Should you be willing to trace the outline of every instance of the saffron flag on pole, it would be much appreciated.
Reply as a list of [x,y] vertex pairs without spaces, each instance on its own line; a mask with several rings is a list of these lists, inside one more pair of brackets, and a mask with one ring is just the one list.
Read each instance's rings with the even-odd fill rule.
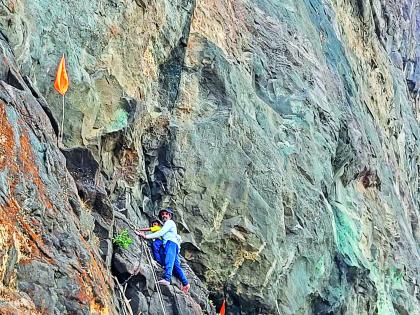
[[224,298],[221,308],[220,309],[219,315],[220,314],[221,315],[225,315],[225,302],[226,302]]
[[54,88],[62,95],[64,96],[64,95],[68,89],[69,85],[69,82],[67,73],[65,65],[65,62],[64,53],[61,59],[57,70],[56,77],[54,84]]

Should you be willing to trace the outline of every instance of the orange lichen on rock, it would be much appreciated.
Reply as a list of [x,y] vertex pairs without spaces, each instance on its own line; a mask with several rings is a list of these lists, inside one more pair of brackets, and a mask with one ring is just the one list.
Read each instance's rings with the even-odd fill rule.
[[0,205],[0,299],[4,302],[0,309],[0,314],[39,314],[36,310],[33,302],[27,296],[23,296],[17,290],[17,285],[16,280],[17,276],[17,272],[15,267],[25,261],[31,261],[37,257],[41,256],[39,251],[26,236],[24,232],[18,227],[16,218],[19,217],[19,208],[15,200],[11,199],[4,205]]
[[[32,239],[27,237],[28,234],[35,234],[29,224],[27,224],[19,213],[20,208],[16,201],[12,198],[7,200],[6,204],[0,206],[0,246],[3,259],[7,259],[7,255],[8,251],[11,247],[15,248],[18,254],[18,258],[17,263],[21,263],[25,261],[36,259],[41,259],[43,256],[39,250],[39,246]],[[2,278],[2,269],[0,266],[0,278]],[[23,226],[23,229],[19,228]]]
[[17,220],[23,229],[25,233],[29,236],[29,241],[30,241],[28,245],[31,247],[32,251],[38,253],[37,258],[41,258],[50,264],[55,264],[53,259],[53,255],[45,244],[41,236],[39,235],[42,233],[37,233],[29,223],[27,223],[25,219],[20,216],[17,216]]
[[0,101],[0,170],[2,170],[6,167],[12,168],[15,173],[17,169],[12,160],[15,155],[15,147],[14,134],[12,125],[8,121],[5,107],[4,103]]
[[33,302],[26,297],[21,295],[19,292],[12,289],[0,287],[0,299],[3,303],[4,306],[0,306],[0,314],[5,315],[13,315],[17,314],[26,315],[38,315],[42,314],[38,312]]
[[78,301],[83,303],[84,304],[88,304],[86,303],[93,299],[92,289],[86,282],[84,276],[80,275],[76,275],[76,282],[79,284],[80,288],[76,295],[74,296]]
[[[108,287],[108,285],[107,284],[111,282],[111,279],[106,271],[104,271],[102,264],[98,264],[98,263],[92,251],[89,251],[89,268],[87,272],[83,275],[88,276],[93,281],[99,282],[99,287],[104,288]],[[81,236],[83,235],[79,235],[79,239],[86,249],[90,249],[91,245]],[[97,287],[96,284],[95,287]]]
[[22,165],[23,171],[24,176],[30,176],[33,183],[37,186],[40,199],[41,199],[46,207],[50,209],[53,207],[49,199],[46,195],[45,187],[39,175],[39,171],[36,165],[32,150],[32,147],[30,143],[29,137],[26,130],[22,130],[20,138],[20,150],[19,159]]
[[110,313],[109,309],[106,305],[105,307],[101,304],[98,303],[94,300],[92,300],[90,304],[90,313],[92,314],[105,315],[109,315]]
[[91,313],[94,314],[106,315],[110,314],[108,305],[112,304],[110,300],[109,292],[103,292],[105,291],[98,292],[98,289],[106,290],[108,286],[104,276],[104,272],[103,268],[100,268],[95,258],[91,257],[89,268],[89,272],[92,277],[98,282],[94,287],[95,288],[94,293],[97,298],[90,300],[90,305]]
[[[40,198],[47,204],[47,199],[44,192],[44,186],[41,181],[33,159],[32,152],[27,134],[24,132],[20,138],[20,154],[17,154],[16,150],[15,135],[13,126],[9,123],[4,103],[0,101],[0,171],[7,172],[8,182],[8,188],[7,192],[9,197],[5,204],[0,205],[0,224],[8,236],[7,243],[4,243],[3,249],[7,250],[12,245],[12,235],[21,245],[18,251],[23,253],[22,258],[28,259],[42,256],[38,249],[39,245],[37,233],[33,231],[31,225],[26,222],[24,217],[20,213],[20,207],[14,196],[14,189],[22,176],[31,176],[31,180],[35,183],[39,190]],[[16,156],[18,156],[20,163],[17,162]]]
[[[79,285],[80,289],[75,298],[84,304],[88,304],[90,309],[90,314],[97,314],[106,315],[111,313],[109,309],[111,304],[110,293],[107,289],[112,286],[112,280],[107,274],[103,267],[98,263],[93,254],[89,251],[89,262],[86,267],[82,267],[79,259],[79,275],[76,276],[76,282]],[[80,240],[85,248],[89,249],[90,245],[80,236]]]
[[39,171],[36,165],[27,131],[22,128],[19,145],[20,149],[17,153],[16,148],[14,128],[13,127],[8,120],[4,102],[0,102],[0,171],[6,168],[8,172],[9,194],[13,195],[13,189],[19,180],[19,177],[24,176],[28,178],[37,186],[40,199],[47,208],[51,209],[53,206],[46,194],[45,187],[39,175]]
[[89,304],[90,314],[96,314],[105,315],[109,314],[109,308],[107,305],[109,302],[107,297],[102,294],[99,296],[97,291],[98,287],[89,279],[84,271],[83,276],[77,276],[77,282],[80,286],[80,289],[74,298],[83,304]]
[[76,276],[76,281],[79,285],[80,289],[75,298],[84,304],[89,304],[91,314],[109,314],[109,309],[108,305],[110,304],[109,297],[107,293],[100,290],[108,287],[105,281],[102,268],[100,268],[95,259],[91,255],[90,257],[91,259],[87,269],[83,268],[80,268],[81,274]]
[[[16,281],[17,275],[16,266],[29,263],[35,260],[45,261],[51,265],[53,262],[43,241],[39,235],[38,231],[34,231],[32,226],[28,223],[21,213],[21,209],[17,202],[14,198],[9,198],[6,203],[0,206],[0,299],[4,302],[0,310],[0,314],[42,314],[35,306],[33,301],[26,295],[22,295],[17,289],[17,285]],[[10,256],[13,252],[15,256]]]

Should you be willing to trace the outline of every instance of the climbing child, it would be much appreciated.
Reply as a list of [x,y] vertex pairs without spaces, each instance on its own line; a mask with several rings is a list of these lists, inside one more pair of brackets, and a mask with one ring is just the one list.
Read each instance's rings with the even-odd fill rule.
[[[152,240],[152,251],[154,258],[159,264],[163,266],[165,265],[164,260],[164,251],[163,242],[162,238],[157,238]],[[151,221],[151,227],[138,229],[135,234],[140,234],[140,232],[145,232],[149,231],[153,233],[154,233],[161,230],[163,224],[162,223],[159,219],[156,218]]]

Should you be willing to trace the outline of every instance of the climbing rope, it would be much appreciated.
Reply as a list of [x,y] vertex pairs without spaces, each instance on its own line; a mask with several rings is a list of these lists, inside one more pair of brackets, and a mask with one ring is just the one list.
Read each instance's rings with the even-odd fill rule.
[[164,307],[162,294],[161,291],[156,274],[156,273],[153,266],[153,260],[152,256],[148,247],[145,243],[147,243],[143,240],[142,239],[141,243],[145,252],[146,252],[146,256],[151,267],[153,276],[157,290],[159,298],[163,313],[163,315],[166,315],[165,307]]
[[[153,259],[148,246],[147,245],[145,240],[141,238],[141,242],[143,249],[146,254],[147,259],[150,266],[151,267],[154,280],[157,290],[161,306],[163,311],[163,315],[166,315],[165,307],[164,307],[162,294],[160,288],[154,267],[153,266]],[[114,215],[122,220],[127,223],[129,227],[135,231],[137,227],[127,220],[126,217],[117,212],[116,214],[114,210]]]

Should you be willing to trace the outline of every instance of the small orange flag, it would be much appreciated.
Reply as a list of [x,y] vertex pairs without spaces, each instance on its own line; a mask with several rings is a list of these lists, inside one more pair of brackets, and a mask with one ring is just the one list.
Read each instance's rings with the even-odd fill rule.
[[65,62],[64,53],[61,59],[57,70],[56,77],[54,84],[54,88],[62,95],[64,96],[64,95],[68,89],[69,85],[69,82],[67,73],[65,65]]
[[221,308],[220,309],[219,315],[220,314],[221,315],[225,315],[225,302],[226,302],[224,298]]

